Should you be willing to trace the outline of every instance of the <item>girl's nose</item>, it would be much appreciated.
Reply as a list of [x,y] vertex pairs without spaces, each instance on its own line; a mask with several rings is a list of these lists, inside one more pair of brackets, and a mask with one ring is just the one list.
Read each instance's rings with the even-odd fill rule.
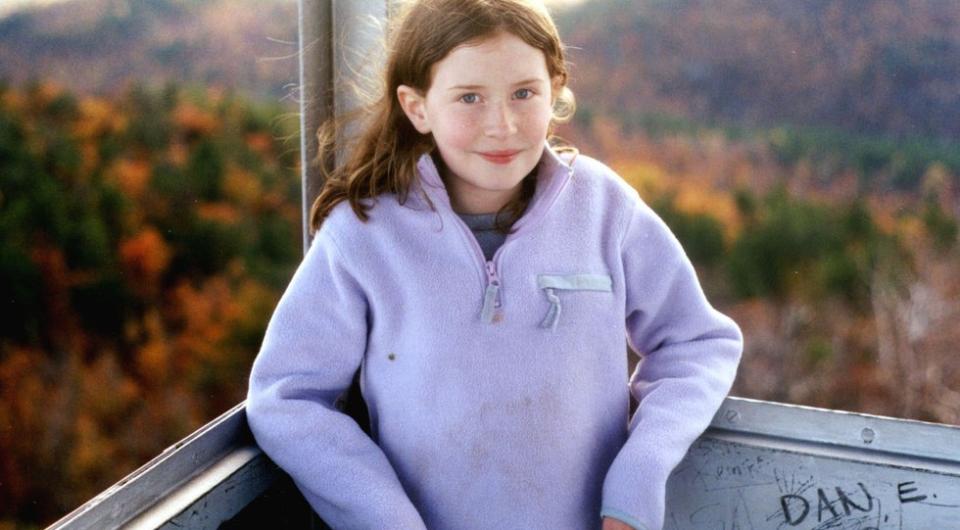
[[516,117],[507,103],[501,103],[490,106],[485,126],[485,133],[489,136],[497,138],[507,137],[517,132],[516,121]]

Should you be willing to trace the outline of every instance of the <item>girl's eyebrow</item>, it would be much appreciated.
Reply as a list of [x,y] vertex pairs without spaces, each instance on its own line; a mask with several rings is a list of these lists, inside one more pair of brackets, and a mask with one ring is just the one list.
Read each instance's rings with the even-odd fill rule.
[[530,78],[513,84],[513,86],[527,85],[540,83],[544,83],[546,81],[542,78]]
[[[476,90],[486,88],[484,85],[457,85],[449,88],[448,87],[448,91],[469,90]],[[541,83],[545,81],[540,78],[531,78],[529,79],[523,80],[515,83],[511,86],[517,86]]]
[[475,90],[485,88],[481,85],[457,85],[448,88],[448,91],[471,90]]

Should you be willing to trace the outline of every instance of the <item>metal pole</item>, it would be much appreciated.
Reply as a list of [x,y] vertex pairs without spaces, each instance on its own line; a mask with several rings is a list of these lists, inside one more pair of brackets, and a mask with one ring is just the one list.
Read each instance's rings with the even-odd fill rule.
[[300,90],[300,104],[303,236],[304,252],[309,245],[309,211],[323,184],[319,170],[321,163],[330,167],[337,162],[332,158],[317,160],[318,143],[316,133],[322,123],[334,116],[341,116],[364,102],[356,96],[356,87],[369,88],[370,82],[377,82],[382,62],[382,45],[389,0],[299,0]]
[[321,123],[333,116],[334,103],[332,50],[333,38],[332,0],[299,0],[299,73],[302,199],[302,219],[303,247],[305,253],[310,243],[309,226],[309,214],[312,203],[322,187],[319,164],[333,161],[317,161],[318,143],[316,133]]

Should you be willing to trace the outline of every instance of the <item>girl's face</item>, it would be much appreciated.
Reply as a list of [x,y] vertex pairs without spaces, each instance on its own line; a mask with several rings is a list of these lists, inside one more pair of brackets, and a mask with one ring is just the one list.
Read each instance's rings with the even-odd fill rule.
[[431,133],[446,168],[445,180],[453,208],[460,213],[495,213],[519,192],[522,179],[532,171],[541,157],[551,118],[553,88],[543,52],[510,33],[502,32],[490,38],[458,47],[433,66],[431,85],[425,95],[405,85],[398,86],[397,95],[402,107],[416,129],[423,134]]

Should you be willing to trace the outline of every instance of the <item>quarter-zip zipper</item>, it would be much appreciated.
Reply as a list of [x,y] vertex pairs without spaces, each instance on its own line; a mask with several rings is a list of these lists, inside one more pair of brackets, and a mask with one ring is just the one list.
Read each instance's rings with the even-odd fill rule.
[[[496,268],[494,263],[492,260],[486,262],[485,267],[487,275],[487,280],[488,286],[494,287],[499,291],[500,284],[500,280],[497,274]],[[495,307],[501,307],[501,302],[499,296],[496,297]]]
[[[569,176],[573,174],[573,169],[565,164],[553,155],[565,169],[567,178],[563,178],[558,173],[553,177],[562,180],[552,184],[551,194],[542,196],[536,201],[528,206],[529,210],[514,225],[510,234],[490,260],[486,259],[475,236],[463,220],[450,208],[449,210],[456,223],[467,238],[481,267],[481,275],[483,284],[483,307],[481,311],[481,317],[484,322],[491,323],[499,322],[503,317],[502,286],[498,271],[499,257],[503,248],[520,233],[527,229],[527,225],[551,205],[565,185]],[[443,197],[438,202],[449,206],[449,198],[438,172],[429,155],[425,154],[426,160],[418,161],[418,169],[432,181],[429,187],[442,189]]]
[[482,317],[485,322],[490,323],[497,322],[502,319],[502,304],[500,290],[500,280],[493,260],[486,262],[485,267],[487,275],[487,285],[485,291],[482,313]]
[[485,279],[483,294],[483,305],[481,311],[481,319],[487,323],[495,323],[501,321],[503,316],[501,286],[501,282],[498,272],[497,261],[503,247],[507,244],[506,239],[495,252],[490,261],[486,259],[480,246],[471,230],[458,215],[454,214],[454,218],[473,249],[475,257],[479,260]]

